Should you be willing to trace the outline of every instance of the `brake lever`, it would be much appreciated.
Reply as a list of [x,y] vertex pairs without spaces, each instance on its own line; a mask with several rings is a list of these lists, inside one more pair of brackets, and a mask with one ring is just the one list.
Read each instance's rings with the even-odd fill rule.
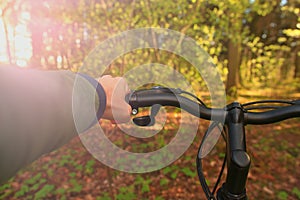
[[[161,106],[162,105],[156,104],[151,106],[151,110],[150,115],[149,115],[138,117],[133,118],[133,121],[136,125],[141,126],[153,126],[155,123],[155,117],[157,114]],[[180,94],[182,93],[181,89],[177,88],[170,88],[158,86],[156,86],[150,89],[146,89],[137,91],[138,93],[143,92],[141,93],[148,92],[154,94],[165,94],[167,93]],[[138,101],[138,96],[134,91],[133,93],[126,95],[125,100],[128,104],[129,102],[132,109],[132,115],[136,115],[138,114],[139,110],[138,106],[133,102]]]
[[156,104],[151,107],[150,115],[149,115],[138,117],[133,118],[133,121],[136,125],[141,126],[153,126],[155,123],[155,117],[159,111],[159,110],[161,106],[162,105]]

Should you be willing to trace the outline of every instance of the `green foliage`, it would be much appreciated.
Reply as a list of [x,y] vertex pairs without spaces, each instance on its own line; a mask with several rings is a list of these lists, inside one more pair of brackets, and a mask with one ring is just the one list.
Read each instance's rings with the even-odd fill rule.
[[178,167],[179,166],[173,165],[169,166],[166,167],[162,170],[163,174],[170,176],[170,178],[175,179],[176,179],[179,171],[180,171]]
[[72,186],[70,189],[70,193],[71,192],[79,193],[82,189],[82,186],[80,185],[76,179],[72,178],[70,181],[70,182]]
[[155,200],[164,200],[164,198],[160,196],[157,196],[156,195]]
[[135,183],[135,185],[141,185],[140,189],[138,189],[142,192],[140,193],[145,193],[150,191],[150,187],[151,179],[149,179],[147,180],[142,177],[143,176],[138,175],[136,178]]
[[183,158],[187,161],[189,161],[193,159],[191,156],[186,156]]
[[219,158],[225,158],[226,154],[224,153],[220,153],[218,154]]
[[29,179],[28,178],[25,182],[25,184],[30,184],[31,185],[39,181],[37,180],[40,180],[42,175],[42,174],[43,173],[39,173],[37,174],[33,177]]
[[82,171],[83,170],[83,166],[80,164],[79,164],[75,166],[75,169],[79,171]]
[[[288,77],[293,77],[295,62],[295,57],[300,44],[298,40],[300,19],[298,5],[292,1],[287,1],[284,5],[280,1],[218,0],[193,0],[189,1],[179,0],[175,2],[155,0],[125,1],[92,1],[88,3],[83,0],[72,2],[64,0],[58,4],[53,1],[47,1],[46,5],[39,3],[29,6],[33,17],[30,22],[31,30],[34,36],[36,29],[44,32],[43,40],[35,53],[33,60],[47,68],[69,69],[77,71],[90,51],[100,43],[113,35],[127,30],[144,27],[159,27],[173,30],[183,33],[196,40],[201,47],[210,55],[218,70],[224,83],[228,82],[229,73],[233,73],[240,77],[241,85],[248,87],[253,86],[260,87],[272,86],[273,82],[278,83]],[[190,63],[181,58],[162,51],[150,49],[143,49],[134,51],[120,57],[110,64],[109,73],[116,75],[122,75],[134,67],[142,64],[153,63],[161,63],[170,66],[184,75],[196,91],[204,91],[205,83]],[[229,72],[228,67],[233,60],[228,55],[228,42],[232,42],[240,49],[236,61],[240,63],[235,68],[234,72]],[[86,64],[95,69],[101,61],[96,59]],[[24,0],[14,2],[17,9],[19,4],[28,3]],[[88,72],[96,76],[100,73],[92,69]],[[45,23],[36,23],[37,19],[45,20]],[[59,56],[61,63],[55,62]],[[237,81],[236,90],[240,86]],[[283,74],[283,77],[278,77],[278,74]],[[158,39],[152,38],[157,43]],[[3,3],[4,7],[8,3]],[[176,44],[180,46],[180,41]]]
[[75,178],[76,177],[76,173],[75,172],[71,172],[70,174],[69,172],[69,175],[71,178]]
[[64,195],[66,192],[67,191],[63,188],[57,188],[55,192],[56,194],[60,195]]
[[[24,196],[28,196],[29,193],[32,192],[38,193],[38,197],[37,198],[44,194],[49,192],[50,186],[48,185],[43,185],[46,183],[46,179],[42,178],[42,173],[37,173],[36,175],[24,181],[24,182],[19,190],[15,192],[14,197],[17,198],[21,198]],[[43,187],[42,188],[42,189],[39,188]]]
[[27,184],[26,186],[25,183],[20,189],[20,190],[16,192],[14,196],[17,198],[19,198],[23,196],[28,192],[29,192],[29,188]]
[[294,187],[292,191],[293,194],[299,199],[300,199],[300,189],[296,187]]
[[49,194],[50,193],[55,189],[55,186],[53,185],[49,185],[47,184],[43,186],[40,190],[35,193],[34,198],[34,199],[38,200],[39,199],[45,199],[45,196],[46,198]]
[[5,197],[6,197],[12,193],[11,186],[11,185],[7,183],[0,186],[0,199],[5,199]]
[[10,184],[7,183],[0,186],[0,191],[2,191],[10,188]]
[[160,181],[160,186],[163,186],[168,185],[169,181],[170,183],[169,179],[165,178],[161,178]]
[[126,200],[135,199],[137,198],[132,186],[128,186],[130,187],[121,187],[119,188],[119,192],[116,196],[116,200]]
[[206,183],[209,187],[211,184],[211,182],[210,181],[206,179]]
[[111,200],[111,199],[108,193],[104,193],[103,196],[95,198],[97,199],[95,200]]
[[92,174],[94,172],[94,168],[95,160],[90,160],[86,163],[85,168],[85,173],[90,174]]
[[279,191],[277,195],[278,199],[282,200],[286,200],[288,197],[288,193],[284,191]]
[[187,176],[193,178],[197,175],[197,173],[195,169],[191,170],[190,168],[186,167],[185,167],[180,170]]
[[64,166],[64,165],[72,162],[72,156],[70,155],[62,155],[62,156],[59,162],[59,166]]

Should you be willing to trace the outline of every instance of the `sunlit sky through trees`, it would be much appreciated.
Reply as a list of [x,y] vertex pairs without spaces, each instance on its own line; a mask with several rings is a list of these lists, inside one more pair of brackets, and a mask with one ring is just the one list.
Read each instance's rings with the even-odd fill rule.
[[[17,65],[22,66],[26,66],[28,62],[32,55],[32,51],[31,38],[30,31],[27,26],[30,19],[30,13],[25,11],[22,11],[19,16],[18,24],[14,27],[9,24],[7,24],[8,39],[9,39],[12,57]],[[0,63],[7,63],[8,61],[6,38],[3,20],[1,18],[0,20],[0,38],[1,42],[0,49]]]
[[[7,20],[7,34],[6,36],[4,22],[2,14],[1,6],[0,11],[1,16],[0,21],[0,63],[9,63],[8,47],[9,45],[12,63],[15,63],[20,66],[26,66],[33,54],[32,49],[31,32],[28,26],[30,20],[34,20],[29,12],[25,10],[20,10],[17,14],[17,19],[14,26],[10,24],[10,20]],[[282,0],[281,5],[287,4],[287,0]],[[60,62],[61,58],[57,58],[57,62]],[[8,37],[9,44],[8,46],[6,43]],[[250,2],[254,2],[256,0],[249,0]]]

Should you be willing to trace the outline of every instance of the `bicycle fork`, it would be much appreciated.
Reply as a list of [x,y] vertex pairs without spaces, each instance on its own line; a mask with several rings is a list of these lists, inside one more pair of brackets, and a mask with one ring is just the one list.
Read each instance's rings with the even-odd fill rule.
[[217,194],[217,200],[247,200],[246,189],[246,182],[251,162],[250,158],[246,151],[246,143],[245,128],[244,111],[242,107],[239,103],[234,102],[227,107],[228,114],[226,118],[226,123],[228,130],[227,140],[226,144],[227,158],[227,174],[226,181],[218,191]]

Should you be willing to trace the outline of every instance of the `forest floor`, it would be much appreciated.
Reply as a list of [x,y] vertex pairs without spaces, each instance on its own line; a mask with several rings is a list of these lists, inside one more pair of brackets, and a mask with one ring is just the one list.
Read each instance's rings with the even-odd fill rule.
[[[42,157],[21,171],[8,182],[0,187],[0,199],[50,199],[125,200],[137,199],[164,200],[187,200],[206,199],[197,177],[195,161],[199,144],[203,135],[209,124],[205,122],[201,122],[194,141],[182,156],[174,162],[160,170],[148,173],[135,174],[117,171],[106,166],[94,158],[85,148],[78,137],[74,138],[71,142],[59,149]],[[300,199],[300,119],[291,119],[276,124],[260,126],[246,126],[248,152],[252,160],[247,186],[249,199],[264,199],[295,200]],[[221,138],[208,156],[204,160],[204,171],[208,184],[212,187],[216,181],[225,155],[224,151],[225,145]],[[160,137],[158,147],[166,144],[173,138],[178,126],[178,116],[170,114],[163,132]],[[121,144],[127,143],[127,150],[132,150],[133,145],[128,147],[128,144],[133,144],[130,137],[122,135],[122,131],[108,123],[104,123],[105,131],[115,133],[110,135],[110,139]],[[146,152],[153,148],[149,145],[144,145],[139,148]],[[245,93],[240,99],[244,101],[254,94]],[[263,93],[275,98],[281,95]],[[300,98],[297,93],[292,97]],[[225,173],[222,179],[224,181]]]

